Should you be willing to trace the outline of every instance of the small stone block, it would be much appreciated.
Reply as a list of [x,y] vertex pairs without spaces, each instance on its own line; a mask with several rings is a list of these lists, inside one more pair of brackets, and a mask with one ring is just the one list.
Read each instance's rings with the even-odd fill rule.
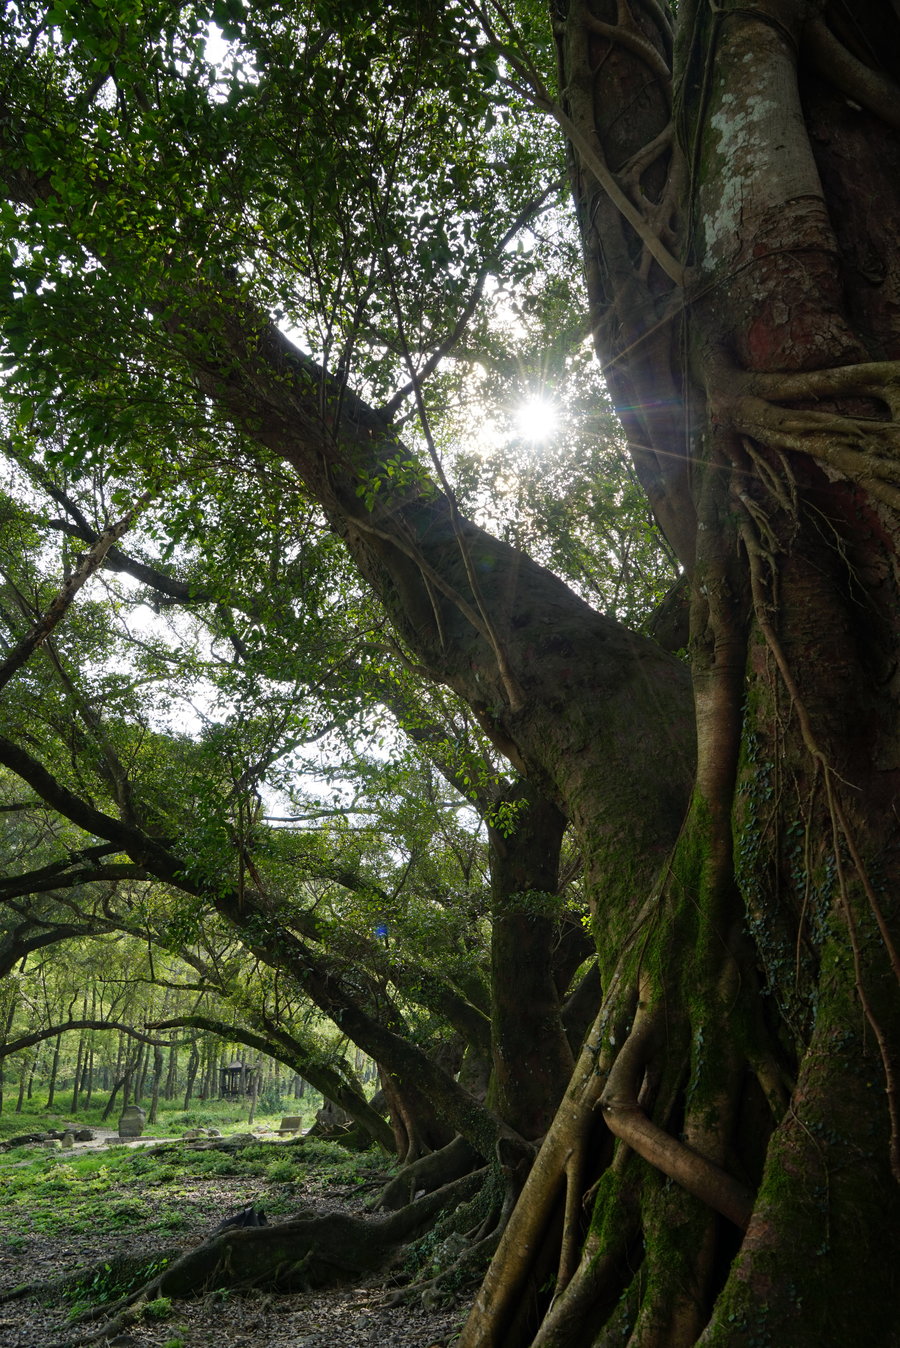
[[301,1116],[287,1116],[282,1118],[278,1132],[297,1132],[302,1130],[302,1120]]
[[145,1110],[137,1106],[131,1105],[124,1108],[118,1122],[118,1132],[120,1137],[138,1137],[142,1135],[146,1118]]

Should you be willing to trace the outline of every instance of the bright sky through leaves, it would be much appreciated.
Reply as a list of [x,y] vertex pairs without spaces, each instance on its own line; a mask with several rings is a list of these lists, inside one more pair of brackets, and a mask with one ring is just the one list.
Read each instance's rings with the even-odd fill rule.
[[515,411],[514,420],[518,434],[527,442],[538,444],[546,443],[556,432],[559,421],[559,411],[556,405],[548,399],[535,397],[523,404]]

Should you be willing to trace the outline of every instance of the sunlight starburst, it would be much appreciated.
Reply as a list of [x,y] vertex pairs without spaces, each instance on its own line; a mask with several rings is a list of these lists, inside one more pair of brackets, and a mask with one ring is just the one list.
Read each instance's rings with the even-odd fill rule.
[[527,442],[533,444],[544,444],[552,438],[559,426],[559,410],[553,402],[543,397],[533,397],[519,406],[514,412],[513,419],[517,435]]

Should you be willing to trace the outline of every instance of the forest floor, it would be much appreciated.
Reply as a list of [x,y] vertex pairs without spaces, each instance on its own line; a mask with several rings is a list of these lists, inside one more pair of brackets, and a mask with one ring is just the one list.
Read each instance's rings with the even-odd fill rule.
[[[19,1147],[0,1156],[0,1295],[26,1282],[48,1284],[41,1296],[0,1302],[0,1348],[48,1348],[52,1345],[82,1342],[92,1327],[73,1325],[73,1316],[120,1294],[116,1282],[123,1260],[143,1260],[192,1248],[209,1237],[224,1218],[252,1204],[274,1222],[286,1220],[299,1209],[363,1213],[384,1182],[385,1158],[374,1154],[352,1155],[331,1144],[305,1141],[286,1143],[253,1143],[233,1153],[190,1148],[81,1146],[67,1152]],[[364,1285],[304,1293],[211,1292],[191,1300],[151,1302],[138,1323],[129,1324],[108,1342],[121,1348],[339,1348],[447,1348],[461,1328],[465,1304],[424,1308],[418,1296],[405,1305],[391,1305],[397,1282],[389,1275]]]

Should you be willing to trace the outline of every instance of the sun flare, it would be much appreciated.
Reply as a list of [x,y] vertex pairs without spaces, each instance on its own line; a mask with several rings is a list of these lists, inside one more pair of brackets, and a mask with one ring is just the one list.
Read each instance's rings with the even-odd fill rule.
[[514,422],[517,433],[523,440],[535,444],[545,443],[555,434],[559,423],[559,414],[557,406],[546,398],[535,397],[522,404],[514,413]]

